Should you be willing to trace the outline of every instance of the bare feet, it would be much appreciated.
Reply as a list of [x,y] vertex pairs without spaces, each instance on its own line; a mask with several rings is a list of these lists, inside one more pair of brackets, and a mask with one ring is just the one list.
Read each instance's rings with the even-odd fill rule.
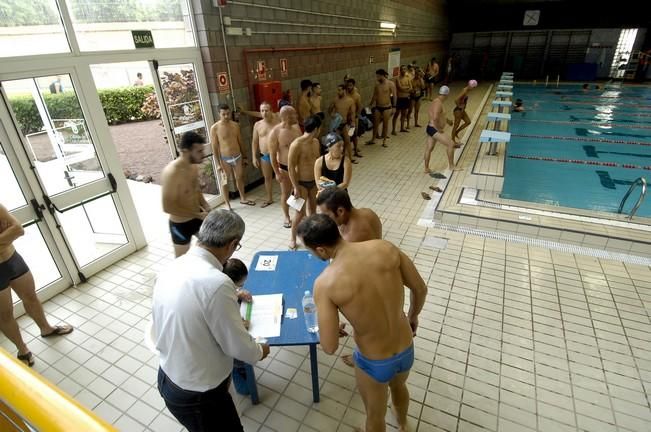
[[297,249],[297,245],[295,241],[290,241],[288,248],[293,251],[296,251]]
[[341,356],[341,359],[344,364],[350,367],[355,367],[355,365],[354,360],[352,355],[348,354],[349,355],[345,355]]
[[395,406],[391,405],[391,409],[392,413],[398,424],[398,428],[399,432],[407,432],[408,430],[408,424],[401,425],[397,413],[395,409]]

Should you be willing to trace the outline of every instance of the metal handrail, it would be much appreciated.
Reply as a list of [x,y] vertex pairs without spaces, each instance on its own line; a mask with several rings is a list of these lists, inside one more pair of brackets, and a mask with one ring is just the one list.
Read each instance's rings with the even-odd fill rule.
[[643,177],[639,177],[633,182],[624,196],[619,206],[618,213],[621,214],[625,203],[637,185],[641,185],[642,189],[640,196],[628,215],[629,221],[634,216],[644,200],[647,192],[647,180]]

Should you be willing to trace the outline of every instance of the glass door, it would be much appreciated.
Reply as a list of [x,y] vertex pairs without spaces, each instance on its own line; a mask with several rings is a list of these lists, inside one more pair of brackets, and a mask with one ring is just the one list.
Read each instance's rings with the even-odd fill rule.
[[33,187],[37,202],[43,206],[51,216],[52,231],[59,231],[61,240],[59,247],[72,257],[76,279],[85,280],[84,272],[93,273],[135,250],[135,246],[130,242],[116,194],[118,184],[114,176],[107,168],[108,164],[102,154],[85,100],[79,89],[78,83],[73,72],[60,72],[55,74],[4,79],[0,83],[4,102],[0,108],[0,117],[5,125],[10,124],[6,131],[24,172],[33,173]]
[[207,142],[204,152],[204,161],[200,167],[200,184],[207,201],[213,206],[220,201],[220,189],[215,174],[215,168],[209,138],[210,120],[207,116],[201,89],[206,87],[199,82],[200,75],[196,73],[195,65],[191,62],[183,63],[160,63],[156,61],[151,61],[150,66],[153,76],[157,78],[154,83],[159,99],[159,105],[165,108],[161,108],[161,117],[167,128],[172,151],[175,156],[178,154],[177,147],[181,137],[185,132],[193,131],[205,137]]

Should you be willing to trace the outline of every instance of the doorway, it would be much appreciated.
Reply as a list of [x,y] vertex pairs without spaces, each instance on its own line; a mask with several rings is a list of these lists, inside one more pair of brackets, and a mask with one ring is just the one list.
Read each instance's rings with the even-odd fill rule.
[[[168,235],[168,216],[163,212],[160,187],[161,173],[165,166],[178,156],[177,145],[183,133],[193,131],[209,139],[205,116],[194,63],[169,63],[162,65],[155,61],[91,64],[91,71],[114,144],[146,238],[149,242]],[[204,152],[206,156],[200,167],[200,184],[208,202],[215,201],[219,195],[219,188],[215,176],[211,149],[208,144]]]

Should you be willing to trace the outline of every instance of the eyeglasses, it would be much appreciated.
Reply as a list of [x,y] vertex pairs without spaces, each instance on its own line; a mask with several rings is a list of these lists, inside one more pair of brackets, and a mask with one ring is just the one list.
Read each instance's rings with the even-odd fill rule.
[[239,251],[241,249],[242,245],[242,244],[238,242],[238,243],[235,248],[235,251]]

